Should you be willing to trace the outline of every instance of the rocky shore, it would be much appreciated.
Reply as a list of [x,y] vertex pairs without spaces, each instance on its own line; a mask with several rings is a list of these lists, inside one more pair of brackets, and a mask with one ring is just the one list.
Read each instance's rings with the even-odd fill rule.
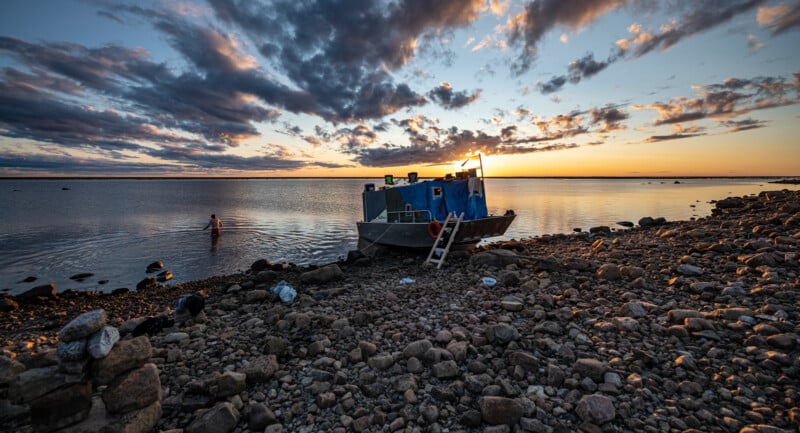
[[[781,191],[719,201],[712,216],[684,222],[645,220],[630,230],[613,232],[605,230],[498,243],[471,252],[451,253],[441,270],[422,265],[426,255],[382,255],[373,259],[357,258],[316,270],[257,261],[248,273],[109,296],[72,294],[28,299],[0,298],[0,431],[53,431],[63,426],[44,423],[32,413],[43,408],[28,377],[40,369],[64,370],[58,351],[75,316],[102,308],[105,326],[117,328],[122,337],[108,356],[118,356],[124,347],[139,346],[138,375],[117,369],[104,381],[97,382],[99,360],[92,360],[79,394],[93,401],[68,431],[154,431],[174,433],[259,432],[709,432],[771,433],[800,432],[800,191]],[[145,389],[140,378],[160,385],[160,397],[131,402],[123,413],[160,412],[161,416],[100,427],[97,422],[99,405],[121,406],[120,388]],[[175,300],[193,292],[205,297],[204,311],[184,321],[157,321],[151,335],[133,337],[134,330],[147,316],[175,319]],[[298,292],[292,302],[283,302],[271,289],[283,280]]]

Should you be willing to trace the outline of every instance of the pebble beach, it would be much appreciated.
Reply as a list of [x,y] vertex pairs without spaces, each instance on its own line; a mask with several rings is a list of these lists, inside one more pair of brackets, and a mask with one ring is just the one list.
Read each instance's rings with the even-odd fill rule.
[[[686,432],[780,433],[800,431],[800,191],[783,190],[719,200],[711,216],[676,223],[643,217],[633,228],[555,235],[490,244],[471,251],[451,251],[441,269],[423,263],[427,255],[387,252],[315,268],[255,261],[248,272],[177,285],[159,284],[133,292],[105,295],[73,292],[24,298],[0,297],[0,431],[225,433],[252,432]],[[62,346],[90,335],[66,332],[76,317],[101,308],[104,313],[92,329],[114,328],[120,336],[107,358],[78,356],[66,360]],[[147,317],[175,318],[175,300],[186,294],[198,294],[206,300],[202,313],[134,338],[133,332]],[[292,302],[284,302],[269,289],[284,280],[298,293]]]

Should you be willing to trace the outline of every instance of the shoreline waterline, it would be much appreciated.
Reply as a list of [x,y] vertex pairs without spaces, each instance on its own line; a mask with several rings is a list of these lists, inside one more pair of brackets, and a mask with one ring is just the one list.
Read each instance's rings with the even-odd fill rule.
[[[327,181],[310,179],[292,180],[178,180],[150,180],[76,181],[64,184],[59,181],[28,181],[22,192],[0,191],[0,198],[11,205],[0,209],[0,218],[11,222],[7,232],[0,234],[0,287],[13,295],[41,284],[54,283],[60,292],[69,289],[108,292],[121,288],[133,289],[146,276],[145,267],[154,260],[162,260],[178,283],[245,270],[255,258],[264,257],[271,261],[309,265],[334,262],[357,247],[356,222],[361,219],[360,194],[366,179]],[[618,230],[617,221],[637,222],[641,217],[665,217],[671,221],[707,217],[715,199],[763,190],[768,186],[763,180],[693,180],[679,183],[641,179],[633,180],[551,179],[537,180],[487,179],[486,186],[490,213],[501,214],[507,209],[514,209],[518,216],[505,235],[484,242],[522,239],[606,225]],[[200,229],[214,211],[226,222],[219,242],[213,243]],[[79,273],[91,273],[95,276],[77,282],[68,278]],[[33,283],[21,282],[31,277],[37,278]]]

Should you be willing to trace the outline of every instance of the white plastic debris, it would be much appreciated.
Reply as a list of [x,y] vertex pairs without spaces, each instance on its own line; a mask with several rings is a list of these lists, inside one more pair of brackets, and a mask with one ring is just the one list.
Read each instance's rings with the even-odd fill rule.
[[493,287],[496,283],[496,279],[495,279],[491,277],[482,277],[482,279],[481,280],[484,285],[488,287]]
[[272,293],[277,294],[283,303],[291,303],[295,298],[297,294],[296,290],[284,280],[282,280],[271,289]]
[[400,279],[400,284],[410,284],[415,282],[415,280],[407,277]]

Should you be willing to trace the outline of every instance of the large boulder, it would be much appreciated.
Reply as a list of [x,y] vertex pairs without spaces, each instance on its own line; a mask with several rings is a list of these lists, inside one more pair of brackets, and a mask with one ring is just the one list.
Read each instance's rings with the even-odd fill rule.
[[82,382],[63,387],[40,397],[31,402],[31,420],[34,427],[38,431],[52,431],[78,422],[86,418],[91,410],[92,402],[92,387],[90,382]]
[[96,360],[92,364],[92,377],[97,386],[107,384],[118,375],[127,371],[144,365],[150,358],[152,354],[152,348],[149,339],[143,335],[135,338],[121,341],[115,345],[106,357]]
[[21,373],[11,382],[8,393],[9,399],[16,402],[29,402],[50,392],[70,382],[77,382],[78,380],[59,371],[59,367],[56,365],[46,367],[29,369]]
[[161,388],[158,370],[155,364],[148,363],[114,379],[102,394],[102,398],[108,411],[112,413],[125,413],[138,409],[142,409],[161,399]]

